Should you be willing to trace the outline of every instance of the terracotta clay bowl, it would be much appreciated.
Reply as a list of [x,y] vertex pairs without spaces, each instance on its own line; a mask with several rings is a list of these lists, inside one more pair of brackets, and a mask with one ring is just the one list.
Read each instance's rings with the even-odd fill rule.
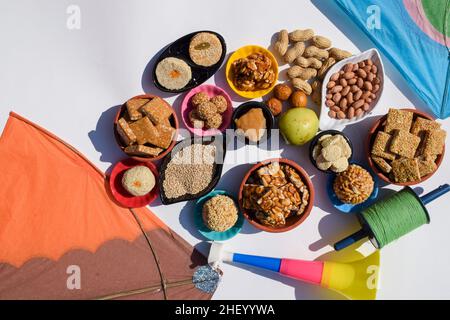
[[[308,217],[313,207],[314,201],[314,194],[315,194],[313,185],[306,171],[295,162],[288,159],[280,158],[276,159],[269,159],[256,164],[247,172],[243,179],[239,189],[238,198],[240,209],[247,221],[255,227],[263,231],[274,233],[286,232],[295,228],[302,224]],[[286,225],[279,227],[272,227],[264,225],[257,220],[253,212],[249,212],[249,210],[243,208],[243,187],[254,172],[260,168],[273,162],[278,162],[281,164],[285,164],[295,169],[309,189],[310,196],[308,205],[302,215],[290,217],[286,219]]]
[[[436,163],[437,167],[435,171],[419,179],[421,180],[402,183],[396,182],[393,180],[382,171],[378,167],[372,159],[371,156],[371,150],[378,131],[382,130],[383,127],[387,118],[387,114],[377,119],[369,131],[366,144],[366,157],[371,168],[380,179],[390,184],[402,186],[409,186],[418,184],[428,179],[436,173],[441,164],[444,157],[445,151],[445,146],[442,154],[437,156]],[[407,109],[401,109],[401,110],[413,112],[414,114],[414,119],[417,117],[422,117],[431,120],[436,120],[433,117],[423,112],[413,109]]]
[[[126,147],[117,131],[117,123],[119,119],[123,116],[126,111],[126,103],[119,107],[116,115],[114,121],[114,127],[113,129],[116,142],[120,149],[129,157],[133,159],[138,161],[143,162],[157,161],[163,158],[172,150],[176,143],[176,138],[178,134],[179,124],[175,111],[174,110],[170,120],[171,125],[175,128],[176,132],[173,140],[169,147],[157,156],[155,157],[147,157],[133,156],[126,154],[124,150]],[[159,96],[148,94],[140,95],[134,97],[130,99],[142,98],[147,99],[152,99]],[[173,108],[166,102],[169,107]]]

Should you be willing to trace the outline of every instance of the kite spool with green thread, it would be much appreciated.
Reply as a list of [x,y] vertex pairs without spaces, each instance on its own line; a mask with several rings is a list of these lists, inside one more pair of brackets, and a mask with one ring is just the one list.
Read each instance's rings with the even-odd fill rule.
[[379,249],[409,233],[419,227],[430,222],[430,218],[425,205],[439,197],[450,191],[450,185],[445,184],[422,197],[417,196],[410,187],[406,187],[402,190],[385,199],[379,201],[361,212],[358,217],[363,229],[338,242],[334,246],[335,250],[341,250],[368,236],[374,246]]

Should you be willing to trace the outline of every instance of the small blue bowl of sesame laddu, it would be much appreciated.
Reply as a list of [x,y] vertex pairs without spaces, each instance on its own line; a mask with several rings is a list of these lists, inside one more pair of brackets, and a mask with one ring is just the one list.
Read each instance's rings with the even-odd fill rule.
[[201,234],[208,239],[214,241],[224,241],[232,238],[240,232],[242,228],[244,220],[243,215],[239,212],[239,208],[236,202],[230,194],[223,190],[215,190],[197,200],[194,210],[194,218],[196,226]]

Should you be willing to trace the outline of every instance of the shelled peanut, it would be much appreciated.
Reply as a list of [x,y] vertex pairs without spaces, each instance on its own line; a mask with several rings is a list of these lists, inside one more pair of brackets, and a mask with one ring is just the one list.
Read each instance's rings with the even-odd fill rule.
[[338,72],[334,73],[326,85],[327,91],[325,104],[330,108],[328,114],[331,118],[338,119],[350,119],[361,116],[371,110],[373,102],[377,99],[377,93],[379,92],[381,80],[378,74],[378,69],[371,59],[367,59],[358,63],[348,63]]

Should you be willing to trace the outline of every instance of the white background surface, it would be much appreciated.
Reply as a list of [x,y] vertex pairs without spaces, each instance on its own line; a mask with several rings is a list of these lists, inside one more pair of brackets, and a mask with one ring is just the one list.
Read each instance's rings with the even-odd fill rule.
[[[329,0],[259,1],[180,1],[59,0],[15,1],[0,0],[0,130],[5,125],[10,109],[44,127],[74,146],[105,171],[124,156],[115,144],[112,132],[112,124],[115,108],[134,95],[147,92],[163,96],[178,109],[182,96],[169,96],[158,91],[152,85],[148,64],[163,47],[182,36],[193,31],[209,29],[221,33],[226,39],[229,53],[246,44],[257,44],[268,47],[274,33],[280,29],[313,28],[318,33],[332,38],[335,45],[353,52],[363,51],[371,47],[370,43],[342,13]],[[428,206],[433,222],[384,249],[381,256],[381,277],[379,298],[389,299],[430,298],[450,298],[450,278],[446,275],[450,267],[449,196],[436,201]],[[325,176],[313,168],[307,157],[307,147],[287,147],[281,143],[280,149],[270,152],[252,152],[248,161],[253,162],[280,155],[296,161],[308,171],[315,185],[316,195],[315,206],[309,218],[300,227],[283,234],[262,233],[245,223],[242,233],[228,242],[229,248],[239,252],[282,257],[313,259],[333,250],[328,244],[357,229],[356,217],[343,215],[332,208],[325,194]],[[224,277],[214,299],[310,299],[338,297],[333,293],[264,272],[223,265]],[[191,202],[164,207],[158,202],[150,208],[182,237],[205,252],[206,246],[193,225]],[[384,58],[387,76],[384,93],[374,114],[384,114],[388,107],[423,107],[391,64]],[[242,155],[245,149],[239,149],[240,164],[226,165],[218,187],[236,193],[242,177],[249,167]],[[363,143],[373,118],[345,129],[353,141],[357,160],[363,160]],[[438,173],[420,186],[426,192],[447,181],[450,172],[448,155]],[[72,3],[81,8],[81,30],[66,29],[67,8]],[[231,93],[224,81],[223,68],[208,83],[218,84]],[[243,100],[231,94],[236,108]],[[442,121],[446,130],[450,132],[450,120]],[[392,186],[385,186],[389,189],[399,189]],[[232,151],[226,157],[233,157]]]

